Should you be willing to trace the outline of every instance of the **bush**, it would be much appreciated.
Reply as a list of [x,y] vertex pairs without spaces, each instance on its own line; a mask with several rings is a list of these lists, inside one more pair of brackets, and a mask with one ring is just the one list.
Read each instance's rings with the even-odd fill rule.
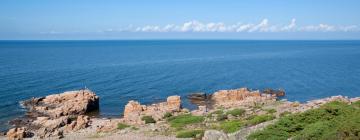
[[204,120],[204,117],[202,116],[193,116],[190,114],[187,114],[183,115],[175,116],[168,118],[168,120],[170,123],[171,127],[179,128],[185,126],[189,124],[200,123]]
[[130,126],[129,125],[121,123],[118,123],[117,125],[117,129],[120,129],[121,130],[126,128]]
[[176,134],[176,137],[179,138],[196,138],[197,135],[200,135],[202,137],[204,133],[204,130],[189,130],[187,131],[181,131]]
[[233,116],[242,116],[245,112],[245,110],[243,109],[234,109],[226,112],[227,115],[231,114]]
[[153,123],[157,123],[156,122],[152,117],[153,116],[144,116],[140,119],[143,121],[145,121],[145,124]]
[[275,118],[273,115],[256,115],[258,116],[254,116],[249,119],[247,123],[249,125],[254,125],[267,121],[271,120]]
[[317,109],[308,110],[302,113],[293,114],[285,116],[280,118],[278,122],[265,128],[264,130],[253,133],[249,135],[248,139],[266,140],[269,139],[285,140],[290,138],[297,139],[360,139],[360,109],[356,103],[351,105],[342,102],[334,101],[326,104]]
[[173,116],[172,115],[170,112],[166,112],[163,117],[165,119]]
[[216,121],[222,121],[227,119],[228,118],[226,114],[218,114],[216,117]]
[[280,114],[280,117],[286,116],[291,114],[291,112],[287,111],[283,112]]
[[221,123],[220,125],[220,129],[224,131],[226,133],[232,133],[238,131],[243,125],[243,123],[241,121],[237,120],[233,120],[231,121],[226,121]]

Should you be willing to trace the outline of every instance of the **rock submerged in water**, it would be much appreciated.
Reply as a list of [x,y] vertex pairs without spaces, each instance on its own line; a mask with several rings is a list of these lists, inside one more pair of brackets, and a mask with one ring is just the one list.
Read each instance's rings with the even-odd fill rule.
[[[40,138],[55,137],[61,138],[64,132],[76,131],[87,127],[90,121],[89,117],[83,114],[99,109],[99,98],[96,94],[86,88],[85,90],[72,91],[66,92],[59,94],[50,95],[45,97],[35,98],[30,99],[23,102],[24,107],[28,109],[26,121],[17,120],[12,122],[18,122],[17,126],[18,125],[25,126],[20,128],[14,128],[19,134],[16,136],[20,136],[20,131],[21,132],[24,131],[24,133],[29,132],[34,132],[36,136]],[[13,137],[13,129],[10,129],[7,135],[9,137]]]

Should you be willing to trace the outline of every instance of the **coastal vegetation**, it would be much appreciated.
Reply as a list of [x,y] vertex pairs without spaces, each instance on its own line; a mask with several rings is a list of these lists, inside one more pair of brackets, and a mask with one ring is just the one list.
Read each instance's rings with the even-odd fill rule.
[[204,130],[186,130],[182,131],[179,131],[176,135],[177,138],[201,138],[203,136],[204,132]]
[[180,129],[185,126],[189,124],[200,123],[204,121],[204,117],[202,116],[194,116],[190,114],[185,114],[183,115],[175,116],[168,118],[168,120],[172,128],[173,127],[179,129]]
[[343,102],[335,101],[326,104],[317,109],[308,110],[306,112],[289,115],[282,117],[273,125],[268,126],[264,130],[256,132],[250,135],[247,139],[254,140],[285,140],[291,138],[296,140],[299,139],[329,139],[327,140],[336,139],[360,139],[360,100],[350,105]]
[[264,122],[271,120],[275,118],[276,117],[272,115],[268,115],[268,114],[266,115],[257,115],[251,116],[248,118],[247,119],[247,125],[254,125]]
[[245,125],[240,121],[238,120],[232,120],[230,121],[225,121],[220,123],[220,130],[224,131],[226,133],[232,133],[237,131],[243,126]]
[[121,130],[126,128],[131,126],[129,126],[129,125],[121,123],[118,123],[117,125],[117,129]]
[[145,121],[145,124],[153,123],[157,123],[156,122],[153,117],[149,116],[144,116],[140,119],[143,121]]
[[244,109],[240,109],[236,108],[237,109],[230,110],[226,112],[226,115],[239,116],[243,115],[245,112],[245,110]]

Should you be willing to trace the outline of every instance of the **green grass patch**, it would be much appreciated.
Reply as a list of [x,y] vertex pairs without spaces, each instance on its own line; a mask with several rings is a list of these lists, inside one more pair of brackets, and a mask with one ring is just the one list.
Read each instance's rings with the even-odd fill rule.
[[169,124],[170,122],[171,127],[180,128],[185,126],[189,124],[191,124],[200,123],[204,121],[204,117],[202,116],[193,116],[190,114],[185,114],[183,115],[175,116],[168,118]]
[[280,115],[280,117],[286,116],[291,114],[291,112],[285,111],[286,112],[282,112]]
[[253,139],[262,140],[285,140],[291,138],[295,140],[312,139],[320,140],[355,139],[360,139],[360,110],[356,103],[349,105],[345,103],[334,101],[326,104],[317,109],[308,110],[307,112],[293,114],[282,117],[276,123],[265,128],[264,130],[255,132],[248,136],[248,139],[253,140]]
[[140,119],[143,121],[145,121],[145,124],[153,123],[157,123],[156,122],[152,117],[153,116],[144,116]]
[[255,115],[257,116],[253,116],[249,118],[248,119],[247,124],[250,125],[254,125],[264,122],[271,120],[275,118],[273,115]]
[[204,133],[204,130],[189,130],[185,131],[181,131],[176,134],[176,137],[179,138],[196,138],[199,134],[200,136],[198,137],[202,137]]
[[118,123],[117,125],[117,129],[121,130],[126,128],[131,126],[129,126],[129,125],[121,123]]
[[238,131],[243,125],[243,123],[241,121],[237,120],[234,120],[230,121],[225,121],[220,123],[220,129],[222,130],[226,133],[232,133]]
[[230,110],[226,112],[227,115],[231,114],[233,116],[242,116],[245,112],[245,110],[243,109],[232,109],[234,110]]
[[266,110],[268,114],[272,114],[278,112],[274,109],[268,109]]

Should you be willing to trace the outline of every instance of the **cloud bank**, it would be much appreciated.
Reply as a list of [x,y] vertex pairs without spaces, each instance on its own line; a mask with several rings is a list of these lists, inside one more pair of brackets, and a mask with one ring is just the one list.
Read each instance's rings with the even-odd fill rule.
[[296,19],[292,19],[289,24],[283,25],[271,25],[268,19],[264,19],[257,23],[246,23],[244,24],[240,23],[232,24],[228,25],[222,22],[213,22],[205,23],[195,20],[187,22],[177,25],[173,24],[169,24],[164,26],[154,25],[149,25],[136,27],[130,26],[126,28],[118,30],[110,29],[104,30],[103,32],[115,31],[128,32],[250,32],[248,33],[255,32],[359,32],[360,28],[356,25],[338,26],[321,23],[317,25],[297,26]]

